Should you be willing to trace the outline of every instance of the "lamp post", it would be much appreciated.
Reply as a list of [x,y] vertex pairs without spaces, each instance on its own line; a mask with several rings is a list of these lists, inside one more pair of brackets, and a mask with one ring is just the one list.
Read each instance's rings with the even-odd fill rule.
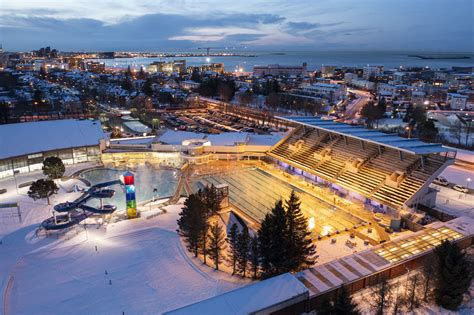
[[405,128],[408,132],[408,139],[412,138],[411,137],[411,132],[412,128],[409,126],[408,126]]
[[467,180],[467,183],[466,188],[469,189],[469,185],[471,181],[471,178],[467,178],[466,182]]

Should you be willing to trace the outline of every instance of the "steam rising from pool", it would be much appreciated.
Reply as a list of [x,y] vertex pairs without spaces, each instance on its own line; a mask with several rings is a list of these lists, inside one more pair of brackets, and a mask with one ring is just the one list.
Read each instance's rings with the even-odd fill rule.
[[[92,185],[103,182],[119,179],[122,174],[128,170],[135,173],[135,178],[136,194],[137,204],[151,199],[154,197],[157,199],[171,196],[174,194],[177,184],[177,171],[165,169],[154,169],[144,164],[133,169],[122,169],[102,168],[89,170],[82,173],[79,177],[89,181]],[[123,190],[118,184],[109,188],[115,189],[116,193],[112,198],[104,199],[104,204],[112,204],[116,206],[118,210],[125,210],[125,195]],[[93,206],[98,206],[101,201],[93,199],[86,204]],[[157,192],[152,192],[156,188]]]

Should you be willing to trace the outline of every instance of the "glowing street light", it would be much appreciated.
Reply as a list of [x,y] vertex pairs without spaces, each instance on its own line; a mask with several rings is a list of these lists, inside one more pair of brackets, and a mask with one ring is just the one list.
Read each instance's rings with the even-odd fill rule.
[[471,178],[467,178],[466,182],[467,180],[467,183],[466,188],[469,189],[469,185],[471,181]]

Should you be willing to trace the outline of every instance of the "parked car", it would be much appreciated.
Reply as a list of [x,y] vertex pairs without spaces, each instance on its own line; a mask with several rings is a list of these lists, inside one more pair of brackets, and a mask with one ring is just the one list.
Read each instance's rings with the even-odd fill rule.
[[469,189],[463,186],[459,185],[455,185],[454,184],[453,189],[460,192],[467,193],[469,192]]
[[436,178],[433,182],[436,184],[444,186],[447,186],[449,183],[447,179],[441,176],[437,177]]

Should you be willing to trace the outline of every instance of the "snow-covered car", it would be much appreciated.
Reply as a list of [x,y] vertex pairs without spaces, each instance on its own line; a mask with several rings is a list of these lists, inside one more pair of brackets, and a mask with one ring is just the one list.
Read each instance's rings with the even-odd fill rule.
[[447,186],[449,183],[447,179],[441,176],[437,177],[436,178],[433,182],[436,184],[444,186]]
[[454,184],[453,189],[460,192],[467,193],[469,192],[469,189],[463,186],[459,185],[455,185]]

